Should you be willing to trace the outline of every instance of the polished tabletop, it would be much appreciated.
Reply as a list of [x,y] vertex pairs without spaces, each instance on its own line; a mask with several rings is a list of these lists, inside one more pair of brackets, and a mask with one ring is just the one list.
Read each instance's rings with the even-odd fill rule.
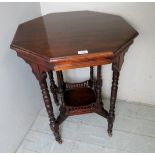
[[54,13],[45,15],[27,22],[20,24],[17,30],[11,45],[11,48],[20,50],[25,51],[33,55],[47,59],[63,58],[69,56],[78,56],[80,51],[86,51],[88,55],[93,53],[114,55],[120,47],[134,38],[138,35],[137,31],[125,21],[122,17],[115,15],[90,11],[76,11],[72,12]]

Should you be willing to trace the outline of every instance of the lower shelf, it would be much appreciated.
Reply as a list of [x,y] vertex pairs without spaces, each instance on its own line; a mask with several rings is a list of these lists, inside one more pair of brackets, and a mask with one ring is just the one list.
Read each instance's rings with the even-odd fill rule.
[[96,101],[96,96],[94,90],[93,90],[90,88],[73,88],[75,89],[70,89],[65,91],[64,96],[64,98],[66,106],[72,106],[76,107],[89,105],[90,104]]

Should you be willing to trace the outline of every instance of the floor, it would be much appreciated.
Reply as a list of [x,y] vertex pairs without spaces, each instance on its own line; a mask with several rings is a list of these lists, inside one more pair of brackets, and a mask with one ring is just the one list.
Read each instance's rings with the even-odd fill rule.
[[[98,115],[93,113],[69,117],[67,120],[66,119],[60,127],[60,131],[63,139],[63,144],[59,144],[55,142],[54,137],[50,130],[49,125],[48,118],[45,109],[42,109],[38,117],[27,134],[17,150],[17,152],[27,153],[30,152],[75,152],[95,152],[93,153],[100,152],[155,152],[155,106],[148,105],[137,103],[131,103],[119,100],[116,107],[116,117],[113,130],[113,136],[109,137],[107,133],[107,120]],[[109,100],[104,100],[105,108],[106,106],[108,110],[108,106]],[[55,115],[58,115],[58,107],[55,106]]]

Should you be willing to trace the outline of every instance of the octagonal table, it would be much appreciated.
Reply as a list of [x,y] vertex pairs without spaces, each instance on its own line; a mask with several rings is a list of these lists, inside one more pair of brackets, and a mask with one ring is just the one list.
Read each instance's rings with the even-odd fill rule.
[[[10,47],[15,50],[18,56],[24,59],[31,67],[34,74],[39,82],[48,115],[49,116],[50,126],[55,136],[56,141],[62,143],[61,137],[59,133],[59,126],[68,116],[73,115],[94,112],[104,117],[108,120],[108,134],[112,137],[112,129],[115,116],[115,105],[117,93],[119,74],[124,60],[124,56],[134,39],[139,33],[120,16],[96,12],[90,11],[74,11],[76,12],[55,13],[49,14],[32,20],[19,25]],[[102,82],[101,71],[101,66],[112,63],[112,69],[113,73],[110,103],[110,110],[108,111],[104,109],[104,107],[101,95]],[[90,67],[90,79],[80,83],[69,83],[64,81],[63,76],[63,70],[80,68],[83,67]],[[60,115],[56,119],[53,112],[53,108],[46,80],[48,74],[50,81],[50,88],[53,95],[54,101],[59,107]],[[56,71],[58,83],[58,87],[55,83],[53,76],[53,71]],[[97,66],[97,79],[94,75],[94,66]]]

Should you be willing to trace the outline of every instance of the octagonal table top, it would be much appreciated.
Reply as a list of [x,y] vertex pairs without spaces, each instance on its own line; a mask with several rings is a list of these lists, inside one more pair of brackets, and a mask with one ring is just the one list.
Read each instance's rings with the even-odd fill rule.
[[113,56],[122,46],[135,38],[139,33],[121,17],[116,15],[109,14],[91,11],[75,11],[73,12],[53,13],[45,15],[21,24],[18,27],[13,40],[11,44],[11,48],[19,51],[29,53],[27,54],[42,58],[50,62],[54,61],[56,59],[63,59],[67,57],[75,57],[81,55],[82,52],[86,55],[94,54],[103,55]]

